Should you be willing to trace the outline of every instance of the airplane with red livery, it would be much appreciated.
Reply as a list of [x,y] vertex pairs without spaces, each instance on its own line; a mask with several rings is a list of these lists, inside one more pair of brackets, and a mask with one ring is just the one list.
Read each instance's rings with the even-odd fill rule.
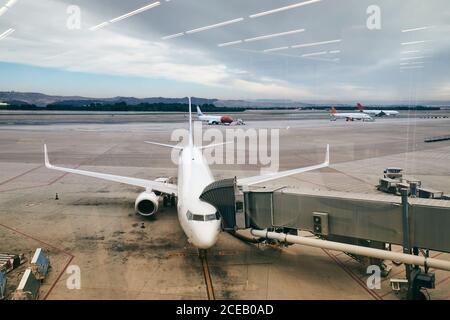
[[206,122],[210,125],[229,125],[233,123],[234,121],[233,117],[227,116],[215,116],[207,115],[203,114],[199,106],[197,106],[197,111],[198,119],[201,121]]
[[379,117],[386,116],[395,116],[399,115],[399,113],[398,111],[390,110],[365,110],[365,107],[359,103],[357,105],[358,110],[363,113],[373,116]]
[[341,113],[337,113],[336,107],[332,107],[330,111],[330,119],[331,121],[335,121],[338,119],[344,119],[347,121],[361,120],[362,121],[375,121],[372,117],[367,114],[359,112]]

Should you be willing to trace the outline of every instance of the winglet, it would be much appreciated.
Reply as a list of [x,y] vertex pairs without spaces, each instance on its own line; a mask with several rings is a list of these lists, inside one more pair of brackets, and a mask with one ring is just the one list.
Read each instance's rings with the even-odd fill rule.
[[327,148],[326,153],[324,165],[329,166],[330,164],[330,146],[331,145],[327,144]]
[[48,168],[52,168],[52,166],[49,161],[48,155],[47,148],[46,144],[44,144],[44,156],[45,166]]

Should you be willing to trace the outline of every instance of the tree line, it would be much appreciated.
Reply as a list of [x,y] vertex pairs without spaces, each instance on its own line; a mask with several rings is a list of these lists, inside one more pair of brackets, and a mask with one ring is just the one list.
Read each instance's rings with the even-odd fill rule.
[[[64,103],[56,103],[50,104],[45,107],[39,107],[35,105],[25,104],[13,104],[0,107],[0,109],[7,110],[47,111],[96,111],[119,112],[128,112],[126,111],[135,112],[189,112],[189,105],[185,104],[147,103],[142,103],[134,105],[129,105],[125,102],[119,102],[111,104],[97,103],[92,103],[82,106],[77,106]],[[245,108],[239,108],[217,107],[211,104],[204,104],[200,106],[203,112],[242,112],[246,110]]]
[[[92,102],[85,105],[73,104],[66,102],[53,103],[43,107],[30,104],[15,102],[8,105],[0,105],[0,110],[10,110],[41,111],[82,111],[127,112],[188,112],[189,108],[188,104],[170,103],[143,103],[130,105],[125,102],[109,103],[102,103]],[[242,112],[246,110],[295,110],[299,107],[267,107],[263,108],[251,107],[218,107],[212,104],[204,104],[200,106],[203,112],[207,113],[216,112],[221,112],[225,113],[234,112]],[[370,107],[370,109],[379,110],[387,109],[391,110],[406,111],[411,110],[424,111],[441,110],[441,107],[430,107],[418,105],[419,106],[396,106]],[[331,108],[330,106],[307,106],[299,108],[302,110],[327,110]],[[339,106],[335,109],[342,110],[358,110],[353,106]],[[194,112],[196,111],[194,106]]]

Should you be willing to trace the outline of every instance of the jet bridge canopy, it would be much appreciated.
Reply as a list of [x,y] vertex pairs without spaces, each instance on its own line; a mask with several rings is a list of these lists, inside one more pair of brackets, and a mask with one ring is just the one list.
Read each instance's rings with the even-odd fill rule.
[[235,187],[236,179],[227,179],[214,182],[205,188],[200,198],[202,200],[211,204],[216,207],[223,219],[223,228],[226,230],[234,230],[236,225],[236,208],[235,191]]

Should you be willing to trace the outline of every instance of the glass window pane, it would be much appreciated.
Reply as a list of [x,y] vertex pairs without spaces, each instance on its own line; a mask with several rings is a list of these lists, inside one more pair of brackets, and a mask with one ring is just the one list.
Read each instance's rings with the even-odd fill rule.
[[204,221],[204,216],[202,215],[195,215],[194,213],[193,218],[193,220],[196,221]]

